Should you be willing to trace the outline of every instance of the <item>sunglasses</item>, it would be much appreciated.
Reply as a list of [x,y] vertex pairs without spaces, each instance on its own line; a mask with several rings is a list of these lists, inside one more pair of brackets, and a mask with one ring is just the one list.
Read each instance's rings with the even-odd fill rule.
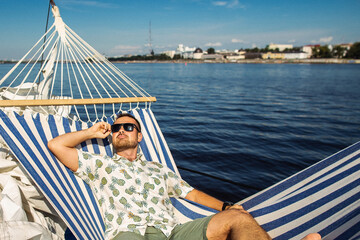
[[116,132],[120,131],[121,127],[123,127],[125,131],[130,132],[131,132],[135,129],[134,128],[139,132],[141,131],[139,129],[135,124],[131,123],[124,123],[122,124],[114,124],[111,126],[111,130],[113,133]]

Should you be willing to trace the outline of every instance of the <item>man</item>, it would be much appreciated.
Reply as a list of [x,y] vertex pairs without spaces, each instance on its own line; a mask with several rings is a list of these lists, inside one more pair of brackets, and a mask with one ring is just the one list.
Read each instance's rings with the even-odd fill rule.
[[[223,202],[193,188],[166,167],[156,163],[141,160],[141,156],[138,152],[138,143],[142,140],[141,127],[138,121],[132,116],[128,114],[121,114],[113,125],[103,122],[99,122],[88,129],[61,135],[49,141],[48,146],[55,156],[65,165],[88,183],[96,196],[102,209],[106,230],[105,237],[109,239],[211,239],[271,239],[268,235],[246,211],[239,205],[234,205]],[[192,221],[185,224],[179,224],[174,216],[173,207],[170,201],[170,196],[183,197],[187,199],[220,211],[220,212],[212,216]],[[84,141],[95,138],[107,138],[112,131],[112,142],[115,154],[113,158],[83,152],[74,148]],[[317,235],[314,239],[320,239]]]

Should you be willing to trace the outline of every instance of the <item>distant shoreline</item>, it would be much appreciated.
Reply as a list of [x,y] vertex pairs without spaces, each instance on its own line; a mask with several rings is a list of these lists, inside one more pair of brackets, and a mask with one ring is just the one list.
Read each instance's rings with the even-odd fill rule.
[[198,60],[190,59],[172,60],[158,61],[160,60],[138,61],[112,61],[112,63],[121,63],[125,64],[130,63],[179,63],[183,64],[188,63],[198,64],[209,63],[216,63],[247,64],[360,64],[360,59],[336,59],[330,58],[332,59],[246,59],[234,61],[220,60]]
[[[199,60],[191,59],[169,60],[153,60],[143,61],[145,60],[139,61],[112,61],[112,63],[121,63],[125,64],[132,63],[177,63],[184,64],[191,63],[195,64],[210,63],[221,63],[244,64],[360,64],[360,59],[343,59],[330,58],[326,59],[244,59],[233,61],[229,61],[225,59],[223,60]],[[14,64],[18,61],[8,61],[0,60],[0,64]]]

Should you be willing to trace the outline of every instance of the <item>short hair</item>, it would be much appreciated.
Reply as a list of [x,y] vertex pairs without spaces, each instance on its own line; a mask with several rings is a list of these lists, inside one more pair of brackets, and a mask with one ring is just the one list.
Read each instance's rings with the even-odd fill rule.
[[141,132],[141,126],[139,121],[132,115],[128,113],[119,113],[117,116],[115,122],[118,118],[119,119],[123,117],[129,117],[135,120],[139,128],[139,132]]

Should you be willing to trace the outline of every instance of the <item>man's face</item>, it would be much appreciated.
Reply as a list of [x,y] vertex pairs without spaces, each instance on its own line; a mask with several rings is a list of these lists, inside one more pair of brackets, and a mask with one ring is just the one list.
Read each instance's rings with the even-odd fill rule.
[[[124,130],[124,129],[123,125],[120,130],[118,132],[114,132],[112,135],[112,139],[113,145],[116,150],[117,151],[121,151],[133,148],[136,148],[138,144],[141,140],[142,139],[142,135],[136,128],[132,129],[134,130],[129,132]],[[113,124],[132,123],[134,124],[139,128],[135,120],[130,117],[125,116],[118,119]]]

